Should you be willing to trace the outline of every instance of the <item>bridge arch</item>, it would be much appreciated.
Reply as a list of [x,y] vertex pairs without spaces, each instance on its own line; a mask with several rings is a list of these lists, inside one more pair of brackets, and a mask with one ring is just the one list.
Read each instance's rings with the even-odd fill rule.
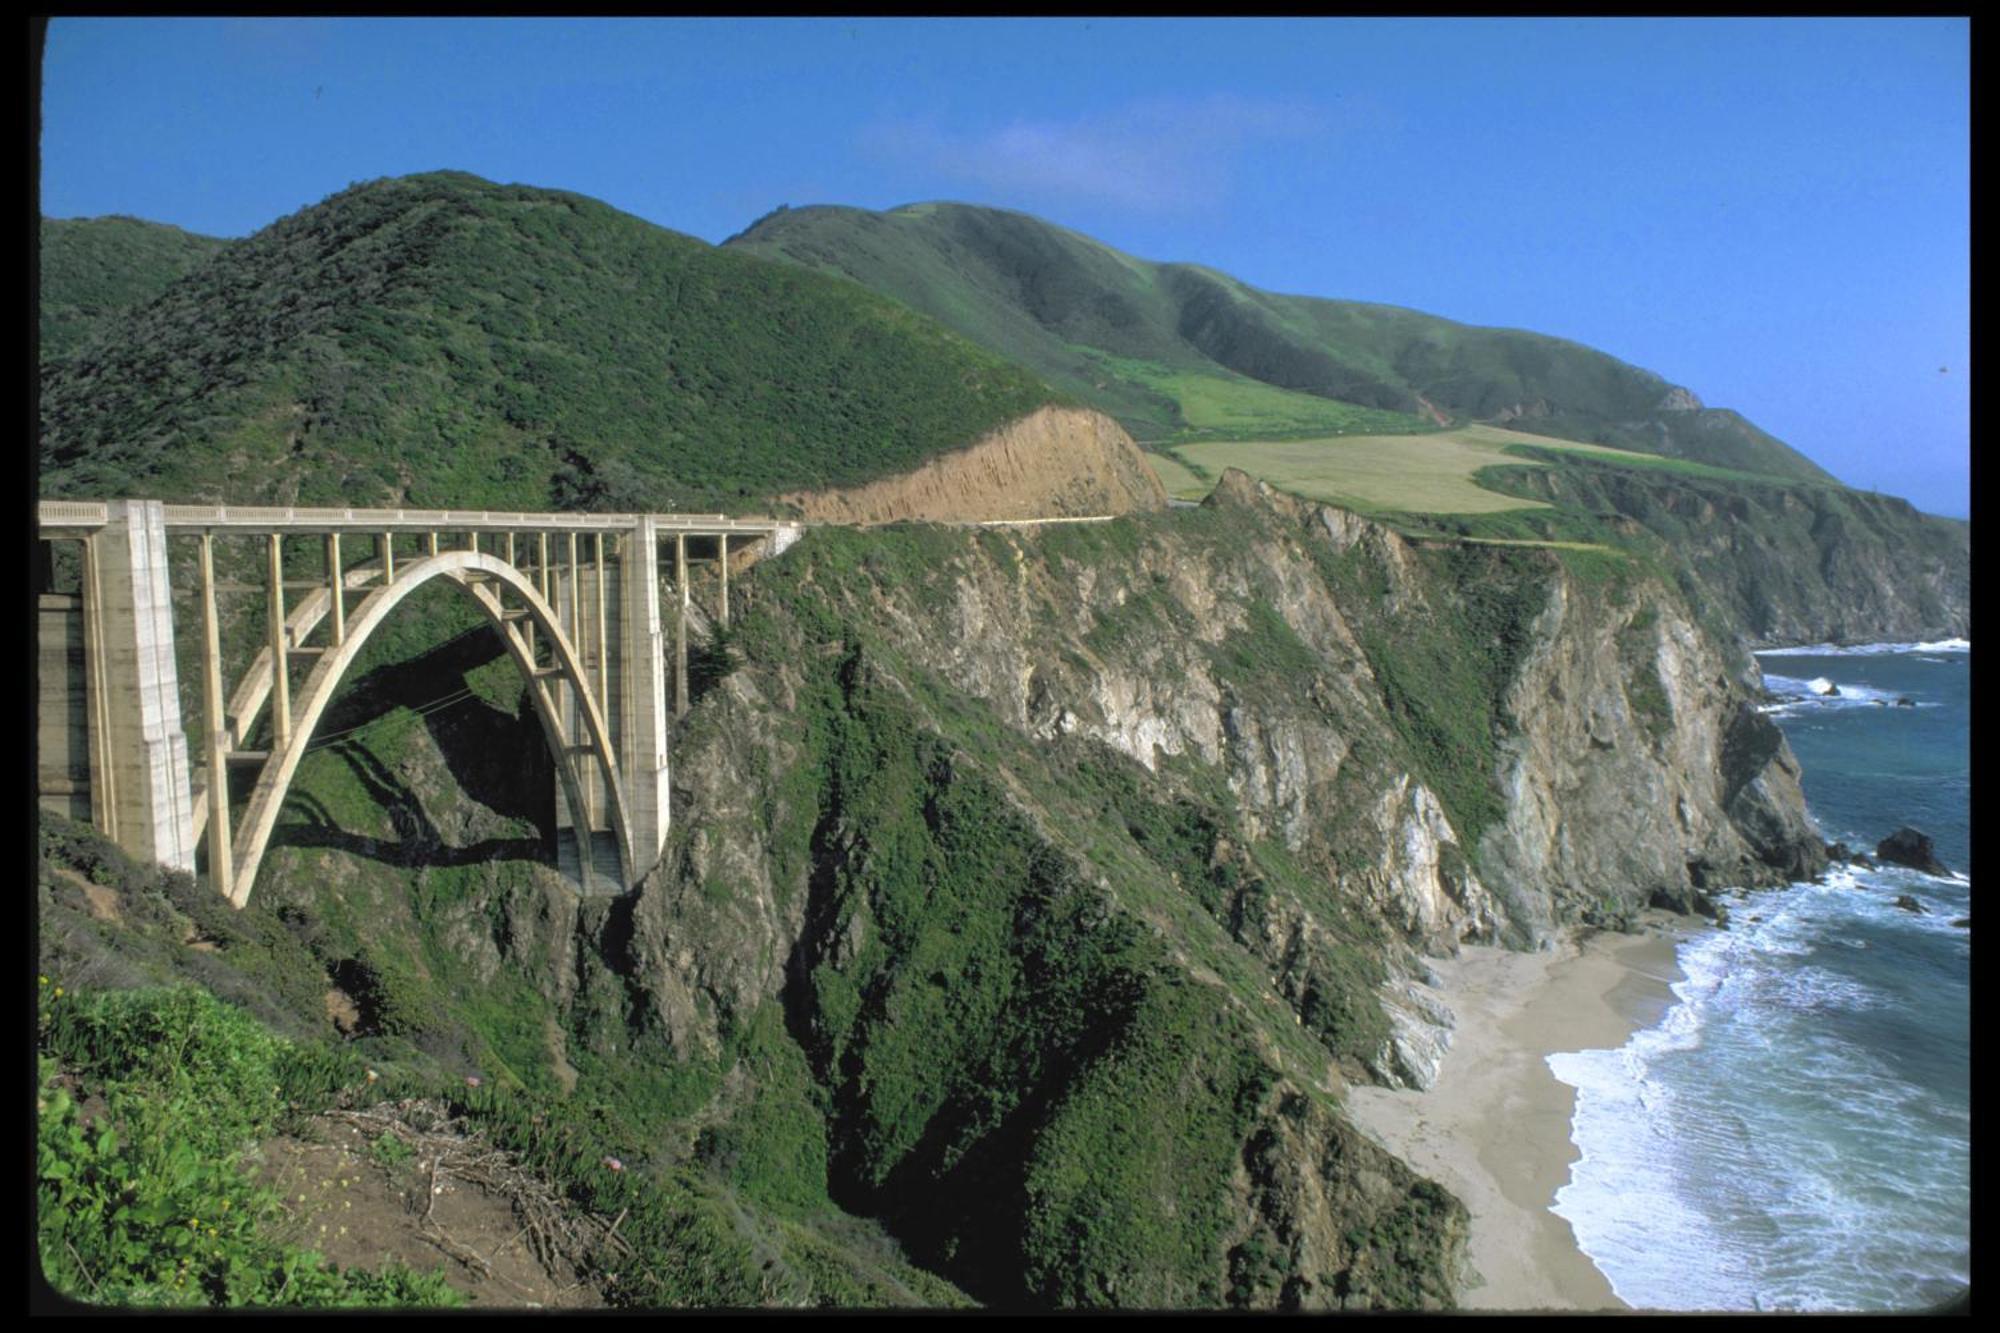
[[[415,590],[439,579],[462,588],[495,626],[530,692],[575,827],[587,834],[590,827],[575,762],[585,754],[599,765],[622,872],[630,882],[635,862],[626,797],[601,705],[589,689],[583,663],[555,613],[528,578],[506,561],[477,551],[449,551],[397,566],[395,581],[370,593],[347,615],[344,642],[324,653],[299,691],[287,743],[265,763],[245,810],[234,848],[231,902],[241,908],[247,901],[284,800],[309,743],[344,674],[388,615]],[[501,589],[513,593],[550,647],[555,666],[541,669],[507,613]],[[581,743],[567,734],[547,682],[559,674],[574,692],[586,735]]]

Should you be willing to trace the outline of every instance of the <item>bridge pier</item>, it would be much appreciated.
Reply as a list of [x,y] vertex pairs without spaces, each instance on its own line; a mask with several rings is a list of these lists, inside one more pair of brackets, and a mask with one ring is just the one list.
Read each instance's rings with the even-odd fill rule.
[[154,500],[109,503],[105,525],[85,539],[81,590],[89,745],[91,816],[99,830],[135,858],[190,872],[195,868],[191,789],[175,658],[163,506]]
[[658,576],[659,522],[653,515],[640,515],[632,529],[622,535],[619,559],[621,590],[620,648],[622,724],[618,735],[621,774],[628,803],[628,826],[634,861],[631,873],[641,878],[658,865],[669,827],[669,775],[665,645],[660,613]]

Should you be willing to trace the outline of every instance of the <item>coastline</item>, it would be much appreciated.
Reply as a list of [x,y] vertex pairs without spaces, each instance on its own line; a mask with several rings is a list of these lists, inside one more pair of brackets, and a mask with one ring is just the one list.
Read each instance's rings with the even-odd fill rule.
[[1545,953],[1517,953],[1491,946],[1466,946],[1458,958],[1434,961],[1442,997],[1459,1019],[1435,1084],[1428,1092],[1356,1086],[1346,1094],[1349,1118],[1419,1172],[1436,1180],[1463,1201],[1471,1214],[1468,1283],[1458,1292],[1462,1308],[1496,1310],[1615,1310],[1628,1308],[1580,1248],[1567,1221],[1549,1209],[1580,1153],[1569,1137],[1576,1091],[1552,1075],[1545,1058],[1554,1052],[1619,1048],[1633,1032],[1656,1023],[1675,1000],[1669,985],[1682,977],[1675,960],[1678,942],[1708,928],[1698,920],[1649,909],[1637,935],[1600,933]]

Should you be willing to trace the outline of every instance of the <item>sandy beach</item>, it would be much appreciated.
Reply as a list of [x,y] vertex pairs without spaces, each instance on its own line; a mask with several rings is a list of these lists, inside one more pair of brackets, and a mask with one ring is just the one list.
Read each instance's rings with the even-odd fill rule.
[[1416,1170],[1438,1181],[1464,1202],[1472,1215],[1469,1258],[1474,1274],[1458,1298],[1464,1308],[1511,1310],[1625,1309],[1602,1274],[1578,1248],[1569,1224],[1548,1209],[1579,1153],[1569,1137],[1575,1091],[1552,1076],[1544,1058],[1554,1052],[1619,1047],[1632,1031],[1656,1022],[1674,1000],[1668,985],[1681,977],[1674,960],[1677,941],[1705,927],[1690,919],[1651,911],[1639,935],[1595,934],[1579,946],[1530,955],[1489,947],[1466,947],[1459,958],[1435,962],[1443,999],[1458,1016],[1453,1039],[1431,1091],[1350,1088],[1347,1105],[1351,1117]]

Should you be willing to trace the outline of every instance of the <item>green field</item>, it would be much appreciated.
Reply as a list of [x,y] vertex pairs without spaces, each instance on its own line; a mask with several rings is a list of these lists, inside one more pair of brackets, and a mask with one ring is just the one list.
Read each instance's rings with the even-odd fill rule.
[[1173,438],[1180,441],[1254,436],[1395,435],[1427,431],[1430,424],[1418,416],[1370,408],[1273,386],[1245,376],[1173,368],[1157,362],[1115,356],[1085,348],[1073,348],[1093,367],[1093,384],[1118,381],[1177,403],[1182,425]]
[[1195,472],[1172,455],[1147,451],[1144,456],[1169,494],[1175,498],[1197,500],[1205,496],[1213,485],[1213,480]]
[[1155,465],[1170,493],[1179,498],[1200,499],[1226,467],[1235,467],[1296,495],[1338,503],[1358,510],[1445,514],[1477,514],[1550,507],[1542,502],[1504,495],[1480,486],[1475,478],[1481,469],[1498,466],[1548,466],[1513,450],[1525,446],[1593,457],[1635,466],[1715,473],[1723,470],[1619,449],[1561,441],[1487,425],[1474,424],[1426,434],[1340,436],[1311,439],[1197,443],[1178,446],[1172,452],[1190,475],[1169,477],[1167,467]]

